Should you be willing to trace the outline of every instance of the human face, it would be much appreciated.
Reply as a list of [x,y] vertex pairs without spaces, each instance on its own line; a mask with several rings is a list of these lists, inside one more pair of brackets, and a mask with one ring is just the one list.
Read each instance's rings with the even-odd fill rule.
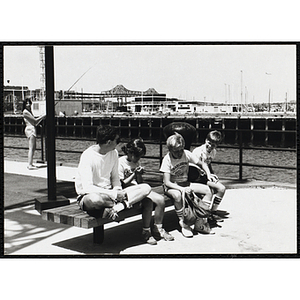
[[184,150],[184,148],[182,147],[176,147],[178,148],[174,148],[169,150],[171,154],[174,157],[172,158],[179,159],[182,157]]
[[119,135],[117,135],[114,140],[110,140],[108,144],[110,149],[110,150],[114,150],[120,142],[120,140]]
[[218,146],[218,144],[208,140],[207,138],[205,142],[206,146],[207,152],[209,152],[209,153]]

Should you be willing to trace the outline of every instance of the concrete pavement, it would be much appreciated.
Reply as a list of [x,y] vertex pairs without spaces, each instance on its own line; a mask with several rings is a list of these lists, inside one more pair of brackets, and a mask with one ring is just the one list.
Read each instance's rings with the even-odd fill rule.
[[[242,254],[295,254],[297,250],[297,220],[296,189],[293,185],[252,181],[237,183],[229,180],[223,181],[228,188],[219,209],[229,211],[228,218],[219,223],[219,227],[212,228],[215,234],[211,235],[203,235],[199,234],[189,239],[183,237],[179,231],[176,215],[172,207],[167,208],[163,225],[175,238],[174,242],[159,241],[157,246],[143,244],[140,238],[141,230],[141,216],[129,218],[119,223],[110,223],[105,225],[105,239],[102,245],[92,244],[92,230],[84,229],[42,220],[40,214],[35,210],[32,202],[34,193],[47,194],[46,180],[47,174],[47,168],[43,166],[37,170],[31,171],[26,169],[26,162],[20,162],[5,160],[4,171],[4,176],[18,176],[18,181],[13,187],[13,179],[5,185],[5,189],[13,191],[18,187],[24,186],[23,193],[18,193],[19,197],[26,200],[17,205],[8,207],[4,212],[4,255],[130,255],[148,255],[217,254],[237,255]],[[56,172],[58,182],[72,184],[76,170],[70,166],[57,165]],[[75,202],[75,196],[70,192],[70,200]],[[34,181],[40,181],[37,187]],[[6,204],[11,201],[4,199]],[[43,189],[39,189],[43,183]],[[6,193],[7,197],[12,194]]]

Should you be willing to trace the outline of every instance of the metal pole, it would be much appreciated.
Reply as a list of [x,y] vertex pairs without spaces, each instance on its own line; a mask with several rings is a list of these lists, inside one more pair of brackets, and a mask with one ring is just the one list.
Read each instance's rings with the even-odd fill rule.
[[242,134],[240,123],[240,119],[238,119],[238,124],[239,124],[238,128],[239,132],[239,180],[242,181],[242,172],[243,156],[243,147]]
[[47,165],[48,199],[51,200],[56,200],[56,168],[55,145],[55,128],[54,91],[54,59],[53,46],[45,46],[45,60],[46,82],[46,106],[47,120],[46,124],[47,134],[46,144],[47,150]]
[[41,130],[41,160],[43,164],[44,162],[44,134],[43,130],[44,132],[44,128],[43,124],[40,126]]
[[239,180],[242,181],[242,169],[243,159],[242,144],[242,134],[240,131],[240,135],[239,150]]

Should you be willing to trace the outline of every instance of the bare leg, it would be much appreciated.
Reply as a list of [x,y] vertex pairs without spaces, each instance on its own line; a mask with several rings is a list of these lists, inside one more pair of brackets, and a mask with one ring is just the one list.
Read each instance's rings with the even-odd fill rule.
[[36,137],[32,135],[29,139],[29,143],[28,160],[28,166],[31,167],[33,166],[33,159],[36,148]]
[[211,189],[206,185],[198,183],[191,183],[190,187],[195,193],[204,194],[204,196],[202,200],[206,203],[211,203],[213,194],[212,193]]
[[134,185],[128,187],[123,190],[126,192],[129,206],[131,206],[136,203],[148,196],[151,191],[151,187],[147,184],[143,183],[142,184]]
[[153,202],[148,198],[144,198],[142,201],[142,216],[143,228],[150,228],[151,218],[152,218]]
[[154,222],[154,226],[153,231],[154,237],[157,237],[157,239],[161,239],[161,238],[167,241],[172,241],[175,239],[174,238],[171,234],[164,230],[163,226],[163,222],[165,207],[165,201],[163,196],[155,192],[151,191],[147,198],[150,198],[156,205],[155,209]]
[[90,210],[97,209],[97,210],[101,209],[105,207],[113,207],[114,203],[109,196],[103,194],[97,193],[91,193],[86,195],[85,195],[82,200],[84,204],[86,210]]
[[165,205],[164,197],[159,194],[155,192],[151,191],[147,198],[149,198],[156,204],[155,211],[154,220],[155,224],[162,224],[164,215]]
[[216,183],[209,181],[208,180],[207,185],[210,187],[216,192],[215,195],[221,198],[224,196],[226,189],[224,185],[219,181]]
[[170,189],[166,192],[166,196],[167,195],[174,200],[174,205],[176,210],[181,210],[183,207],[182,196],[180,191],[175,189]]
[[219,181],[215,183],[213,182],[209,182],[207,183],[209,187],[215,191],[215,193],[214,198],[212,202],[211,209],[214,211],[216,211],[222,200],[226,190],[225,186],[220,182]]

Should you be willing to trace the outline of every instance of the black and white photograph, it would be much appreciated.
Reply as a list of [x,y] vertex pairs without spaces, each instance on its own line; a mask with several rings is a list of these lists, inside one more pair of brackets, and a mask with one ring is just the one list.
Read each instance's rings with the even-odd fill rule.
[[0,36],[2,170],[1,251],[1,295],[3,299],[64,299],[113,298],[132,299],[272,299],[294,298],[298,293],[299,242],[298,233],[298,143],[299,29],[296,1],[167,1],[52,1],[40,2],[30,1],[8,1],[1,3]]
[[4,257],[41,256],[82,257],[86,256],[105,257],[226,257],[292,256],[297,254],[296,143],[296,96],[297,52],[296,43],[289,42],[271,43],[132,42],[80,43],[55,42],[51,43],[29,42],[23,43],[5,43],[3,48],[4,232]]

